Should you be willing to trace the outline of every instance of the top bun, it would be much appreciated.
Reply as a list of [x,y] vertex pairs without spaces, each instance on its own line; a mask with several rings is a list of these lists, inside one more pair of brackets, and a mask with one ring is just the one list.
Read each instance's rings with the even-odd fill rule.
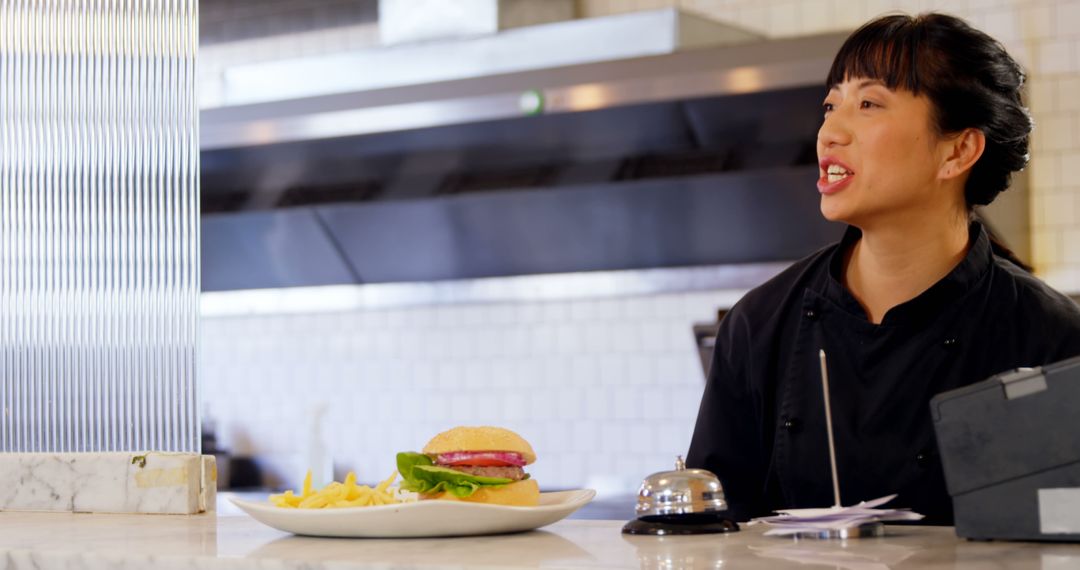
[[520,454],[528,465],[536,461],[536,456],[530,444],[515,432],[504,428],[485,426],[474,427],[470,426],[452,428],[439,434],[432,438],[422,450],[424,454],[438,454],[465,451],[493,451],[514,452]]

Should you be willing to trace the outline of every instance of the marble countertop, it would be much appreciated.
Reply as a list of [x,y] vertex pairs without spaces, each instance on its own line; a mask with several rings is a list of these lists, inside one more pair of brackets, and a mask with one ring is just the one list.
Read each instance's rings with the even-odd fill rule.
[[538,531],[500,536],[433,539],[336,539],[293,536],[264,526],[245,515],[108,515],[0,512],[0,568],[130,569],[159,568],[239,569],[244,568],[304,569],[399,568],[750,568],[837,568],[854,570],[980,568],[1059,570],[1080,568],[1080,544],[969,542],[956,538],[951,527],[889,527],[887,537],[846,541],[800,541],[762,536],[760,527],[751,527],[734,534],[685,537],[624,536],[620,532],[622,521],[566,520]]

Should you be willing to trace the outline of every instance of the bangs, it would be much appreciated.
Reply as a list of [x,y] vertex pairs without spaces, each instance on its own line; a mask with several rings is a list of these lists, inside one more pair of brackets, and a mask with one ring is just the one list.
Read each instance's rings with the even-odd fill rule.
[[922,89],[917,66],[920,33],[919,18],[901,15],[893,15],[874,20],[855,31],[843,44],[835,58],[826,81],[826,89],[832,89],[847,79],[862,78],[880,81],[891,90],[903,89],[918,95]]

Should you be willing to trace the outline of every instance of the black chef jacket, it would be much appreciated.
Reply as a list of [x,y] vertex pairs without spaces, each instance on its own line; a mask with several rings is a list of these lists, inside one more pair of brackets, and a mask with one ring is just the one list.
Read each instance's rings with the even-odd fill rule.
[[827,352],[838,471],[843,505],[896,493],[900,495],[889,506],[908,507],[927,516],[927,524],[952,524],[952,507],[937,454],[929,406],[931,396],[1021,366],[1038,366],[1080,354],[1080,308],[1068,298],[994,253],[985,230],[974,222],[969,253],[947,276],[917,297],[888,311],[880,325],[871,324],[861,306],[841,283],[844,253],[862,234],[851,227],[842,241],[798,262],[748,294],[723,318],[686,465],[707,469],[718,475],[737,521],[764,515],[781,508],[826,507],[834,504],[818,350]]

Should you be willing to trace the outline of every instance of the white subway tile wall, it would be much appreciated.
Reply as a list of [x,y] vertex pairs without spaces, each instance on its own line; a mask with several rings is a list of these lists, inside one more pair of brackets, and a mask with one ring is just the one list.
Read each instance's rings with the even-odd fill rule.
[[[303,465],[309,410],[319,402],[328,402],[327,436],[338,467],[357,470],[362,480],[373,481],[392,471],[394,452],[418,448],[436,432],[456,424],[499,424],[521,431],[541,455],[531,471],[545,489],[589,485],[610,492],[632,492],[644,475],[667,467],[688,445],[704,381],[690,329],[693,322],[710,320],[725,297],[716,293],[705,292],[594,300],[448,306],[322,314],[206,319],[203,324],[204,394],[232,453],[267,457],[272,482],[293,484]],[[723,0],[581,0],[578,13],[585,17],[675,5],[779,37],[851,29],[869,18],[890,11],[940,10],[959,15],[999,38],[1029,70],[1029,104],[1039,123],[1027,176],[1031,196],[1033,260],[1040,275],[1062,291],[1080,292],[1080,0],[861,1]],[[203,73],[218,73],[230,63],[271,58],[269,41],[256,40],[244,46],[215,46]],[[355,48],[373,41],[373,28],[340,31]],[[343,48],[295,45],[307,53]],[[298,34],[289,41],[302,45],[306,35]]]
[[395,452],[420,449],[433,434],[456,425],[501,425],[518,431],[532,442],[541,458],[530,470],[545,489],[588,485],[616,492],[632,492],[645,474],[670,468],[688,446],[704,382],[691,325],[713,320],[726,295],[698,292],[608,299],[446,306],[357,311],[342,314],[278,315],[203,319],[203,391],[221,443],[233,454],[276,458],[271,484],[294,484],[303,474],[311,410],[322,402],[329,406],[325,427],[330,448],[339,469],[356,469],[361,479],[373,481],[392,472]]

